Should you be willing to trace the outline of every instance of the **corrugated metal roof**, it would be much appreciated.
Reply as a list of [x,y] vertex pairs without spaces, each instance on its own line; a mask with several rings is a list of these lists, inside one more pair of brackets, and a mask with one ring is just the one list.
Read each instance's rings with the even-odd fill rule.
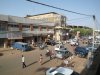
[[0,13],[0,20],[3,21],[8,21],[8,16],[6,15],[1,15]]
[[[54,26],[56,24],[52,23],[49,23],[44,20],[40,20],[30,19],[22,17],[13,16],[7,15],[0,15],[0,20],[3,21],[8,21],[8,23],[15,23],[19,24],[17,23],[21,23],[27,25],[31,24],[35,25],[39,25],[50,26]],[[15,25],[16,25],[16,24],[15,24]]]

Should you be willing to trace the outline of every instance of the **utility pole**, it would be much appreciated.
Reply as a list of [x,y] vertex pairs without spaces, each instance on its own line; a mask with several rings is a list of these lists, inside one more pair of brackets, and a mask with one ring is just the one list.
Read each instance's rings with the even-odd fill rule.
[[93,21],[94,25],[93,23],[93,36],[92,47],[92,51],[89,51],[88,54],[86,66],[87,68],[91,68],[90,67],[92,64],[94,55],[93,57],[94,45],[95,37],[94,39],[95,35],[95,15],[92,16]]
[[92,49],[92,53],[94,48],[94,47],[95,35],[95,15],[93,15],[93,22],[94,20],[93,29],[93,44],[92,47],[93,45]]

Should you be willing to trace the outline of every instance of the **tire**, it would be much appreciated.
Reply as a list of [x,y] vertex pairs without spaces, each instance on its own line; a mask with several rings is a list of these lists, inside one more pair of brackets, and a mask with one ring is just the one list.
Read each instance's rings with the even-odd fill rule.
[[80,54],[79,53],[79,57],[83,58],[85,56]]

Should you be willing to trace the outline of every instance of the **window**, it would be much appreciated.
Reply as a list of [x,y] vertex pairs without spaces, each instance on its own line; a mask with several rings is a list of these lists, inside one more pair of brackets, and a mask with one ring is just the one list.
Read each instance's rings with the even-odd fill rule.
[[7,26],[5,24],[1,23],[0,26],[0,31],[6,31],[7,30]]
[[21,46],[24,47],[24,45]]
[[33,26],[34,31],[38,31],[38,27],[37,26]]
[[42,27],[42,31],[46,31],[46,27]]
[[27,45],[23,45],[25,46],[26,49],[27,47]]
[[54,74],[57,75],[63,75],[65,74],[59,73]]

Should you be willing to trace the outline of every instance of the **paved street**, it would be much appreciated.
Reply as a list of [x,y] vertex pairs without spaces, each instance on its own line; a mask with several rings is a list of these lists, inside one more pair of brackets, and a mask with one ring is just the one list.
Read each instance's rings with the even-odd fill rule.
[[[57,58],[50,60],[48,59],[50,58],[45,56],[46,50],[47,49],[41,50],[38,49],[40,48],[35,48],[34,50],[26,52],[22,52],[18,50],[5,49],[4,51],[3,47],[1,50],[0,48],[0,53],[3,53],[3,56],[0,56],[0,75],[45,75],[45,72],[48,68],[58,66],[62,64],[60,63],[64,62],[60,59],[55,59]],[[70,64],[74,66],[72,67],[71,65],[71,68],[79,73],[81,72],[84,67],[86,60],[85,58],[80,58],[76,56],[73,56],[75,57],[70,60]],[[27,67],[23,69],[22,67],[21,58],[22,53],[25,57],[25,60]],[[39,65],[41,64],[37,61],[39,61],[39,56],[42,52],[43,56],[43,65]],[[66,44],[65,47],[67,47],[70,52],[73,52],[74,47],[69,46],[71,45]],[[51,50],[54,50],[54,47],[52,46],[47,47]]]

